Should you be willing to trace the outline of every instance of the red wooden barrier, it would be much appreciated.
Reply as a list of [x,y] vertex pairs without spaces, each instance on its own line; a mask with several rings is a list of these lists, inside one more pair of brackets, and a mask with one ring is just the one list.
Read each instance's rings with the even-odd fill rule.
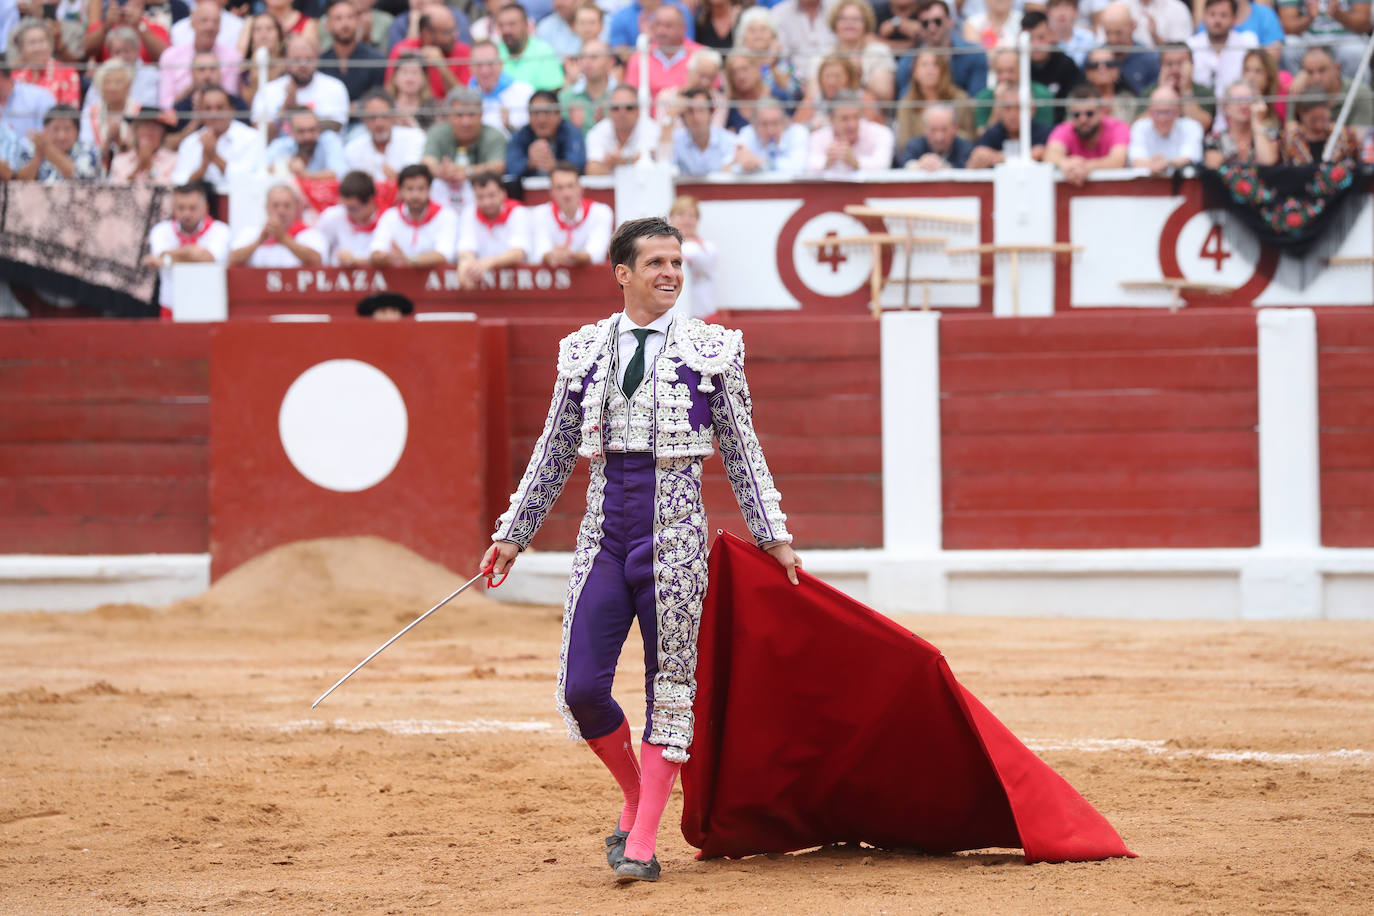
[[[733,323],[744,331],[749,379],[755,410],[755,424],[783,498],[782,505],[799,545],[810,547],[881,547],[882,530],[879,335],[877,323],[865,318],[749,319]],[[554,378],[557,341],[574,327],[565,321],[529,321],[509,326],[508,386],[509,448],[504,466],[508,469],[505,488],[493,484],[488,510],[492,518],[502,510],[542,427]],[[575,541],[587,480],[586,468],[579,466],[534,544],[544,550],[570,549]],[[707,461],[703,497],[712,525],[748,536],[717,456]]]
[[139,322],[93,320],[41,322],[0,322],[0,552],[56,554],[174,552],[203,552],[208,549],[207,452],[209,429],[208,327],[203,325],[157,326]]
[[[472,322],[440,323],[424,328],[408,322],[283,325],[232,321],[215,327],[211,347],[212,442],[210,496],[212,575],[216,577],[269,548],[299,538],[369,534],[388,538],[457,570],[475,569],[487,523],[482,516],[486,480],[483,387],[477,325]],[[292,440],[292,413],[284,410],[285,398],[306,373],[328,360],[373,379],[384,373],[404,401],[399,457],[391,467],[381,466],[381,478],[365,487],[340,490],[289,453],[290,441],[304,442],[321,459],[352,473],[357,456],[345,450],[319,451],[334,430],[352,425],[346,414],[336,426],[315,427],[335,409],[337,392],[322,388],[317,399],[302,404],[300,440]],[[360,413],[374,418],[385,412],[364,410],[380,398],[376,388],[349,388]],[[388,424],[374,422],[359,431],[368,439],[382,435]]]
[[1253,546],[1259,536],[1255,318],[1250,311],[1173,315],[1066,315],[1048,319],[996,319],[947,315],[941,322],[941,391],[944,545],[951,549],[1028,548],[1124,548]]
[[1319,313],[1317,322],[1322,533],[1323,545],[1335,547],[1374,547],[1374,412],[1374,313],[1329,310]]
[[230,268],[226,273],[230,318],[261,318],[280,313],[330,315],[337,319],[354,317],[357,300],[382,291],[399,292],[414,301],[417,312],[449,311],[472,312],[484,317],[557,317],[576,324],[591,320],[618,306],[622,298],[609,265],[595,265],[579,268],[554,268],[526,265],[493,272],[480,290],[461,289],[456,268],[414,269],[385,269],[332,267],[281,269]]

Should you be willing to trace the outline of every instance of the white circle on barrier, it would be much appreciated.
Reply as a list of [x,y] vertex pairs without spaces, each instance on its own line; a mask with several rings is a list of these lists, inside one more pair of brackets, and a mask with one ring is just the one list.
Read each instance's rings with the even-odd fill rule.
[[1180,272],[1185,279],[1192,282],[1216,284],[1220,286],[1239,287],[1247,283],[1256,271],[1261,253],[1258,239],[1251,230],[1222,210],[1207,210],[1190,217],[1180,230],[1176,244],[1176,255]]
[[871,266],[871,246],[867,243],[814,246],[805,242],[821,240],[828,236],[842,237],[862,237],[871,233],[867,226],[850,216],[835,211],[817,215],[803,224],[793,245],[792,257],[798,277],[806,287],[823,296],[840,297],[854,293],[869,281]]
[[351,359],[334,359],[315,364],[295,379],[283,398],[279,413],[279,434],[284,449],[293,466],[308,480],[323,488],[340,492],[359,492],[383,481],[394,470],[405,448],[408,434],[407,407],[396,385],[385,373],[368,363]]

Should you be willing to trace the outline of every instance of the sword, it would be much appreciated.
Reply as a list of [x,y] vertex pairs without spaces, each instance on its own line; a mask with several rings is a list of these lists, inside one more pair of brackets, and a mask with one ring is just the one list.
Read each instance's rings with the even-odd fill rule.
[[[485,567],[476,575],[398,632],[360,662],[322,694],[312,703],[311,708],[315,708],[336,689],[383,651],[417,625],[456,597],[477,581],[485,577],[492,579],[492,565]],[[506,578],[507,573],[499,580],[489,585],[493,588],[499,586]]]

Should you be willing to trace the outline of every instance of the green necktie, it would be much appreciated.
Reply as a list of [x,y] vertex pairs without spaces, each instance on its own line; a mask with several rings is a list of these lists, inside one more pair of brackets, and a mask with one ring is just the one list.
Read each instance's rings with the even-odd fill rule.
[[627,366],[622,387],[627,398],[633,397],[643,378],[645,369],[646,341],[652,330],[646,329],[634,329],[630,332],[636,337],[637,347]]

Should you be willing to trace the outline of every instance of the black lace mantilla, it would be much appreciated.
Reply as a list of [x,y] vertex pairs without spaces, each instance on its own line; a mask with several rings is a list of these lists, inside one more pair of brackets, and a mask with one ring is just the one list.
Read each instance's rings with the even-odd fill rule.
[[80,300],[81,304],[110,315],[134,317],[158,314],[152,299],[158,273],[140,264],[148,251],[148,237],[152,226],[166,217],[170,198],[166,188],[146,185],[126,187],[74,182],[48,186],[24,182],[0,182],[0,278]]

